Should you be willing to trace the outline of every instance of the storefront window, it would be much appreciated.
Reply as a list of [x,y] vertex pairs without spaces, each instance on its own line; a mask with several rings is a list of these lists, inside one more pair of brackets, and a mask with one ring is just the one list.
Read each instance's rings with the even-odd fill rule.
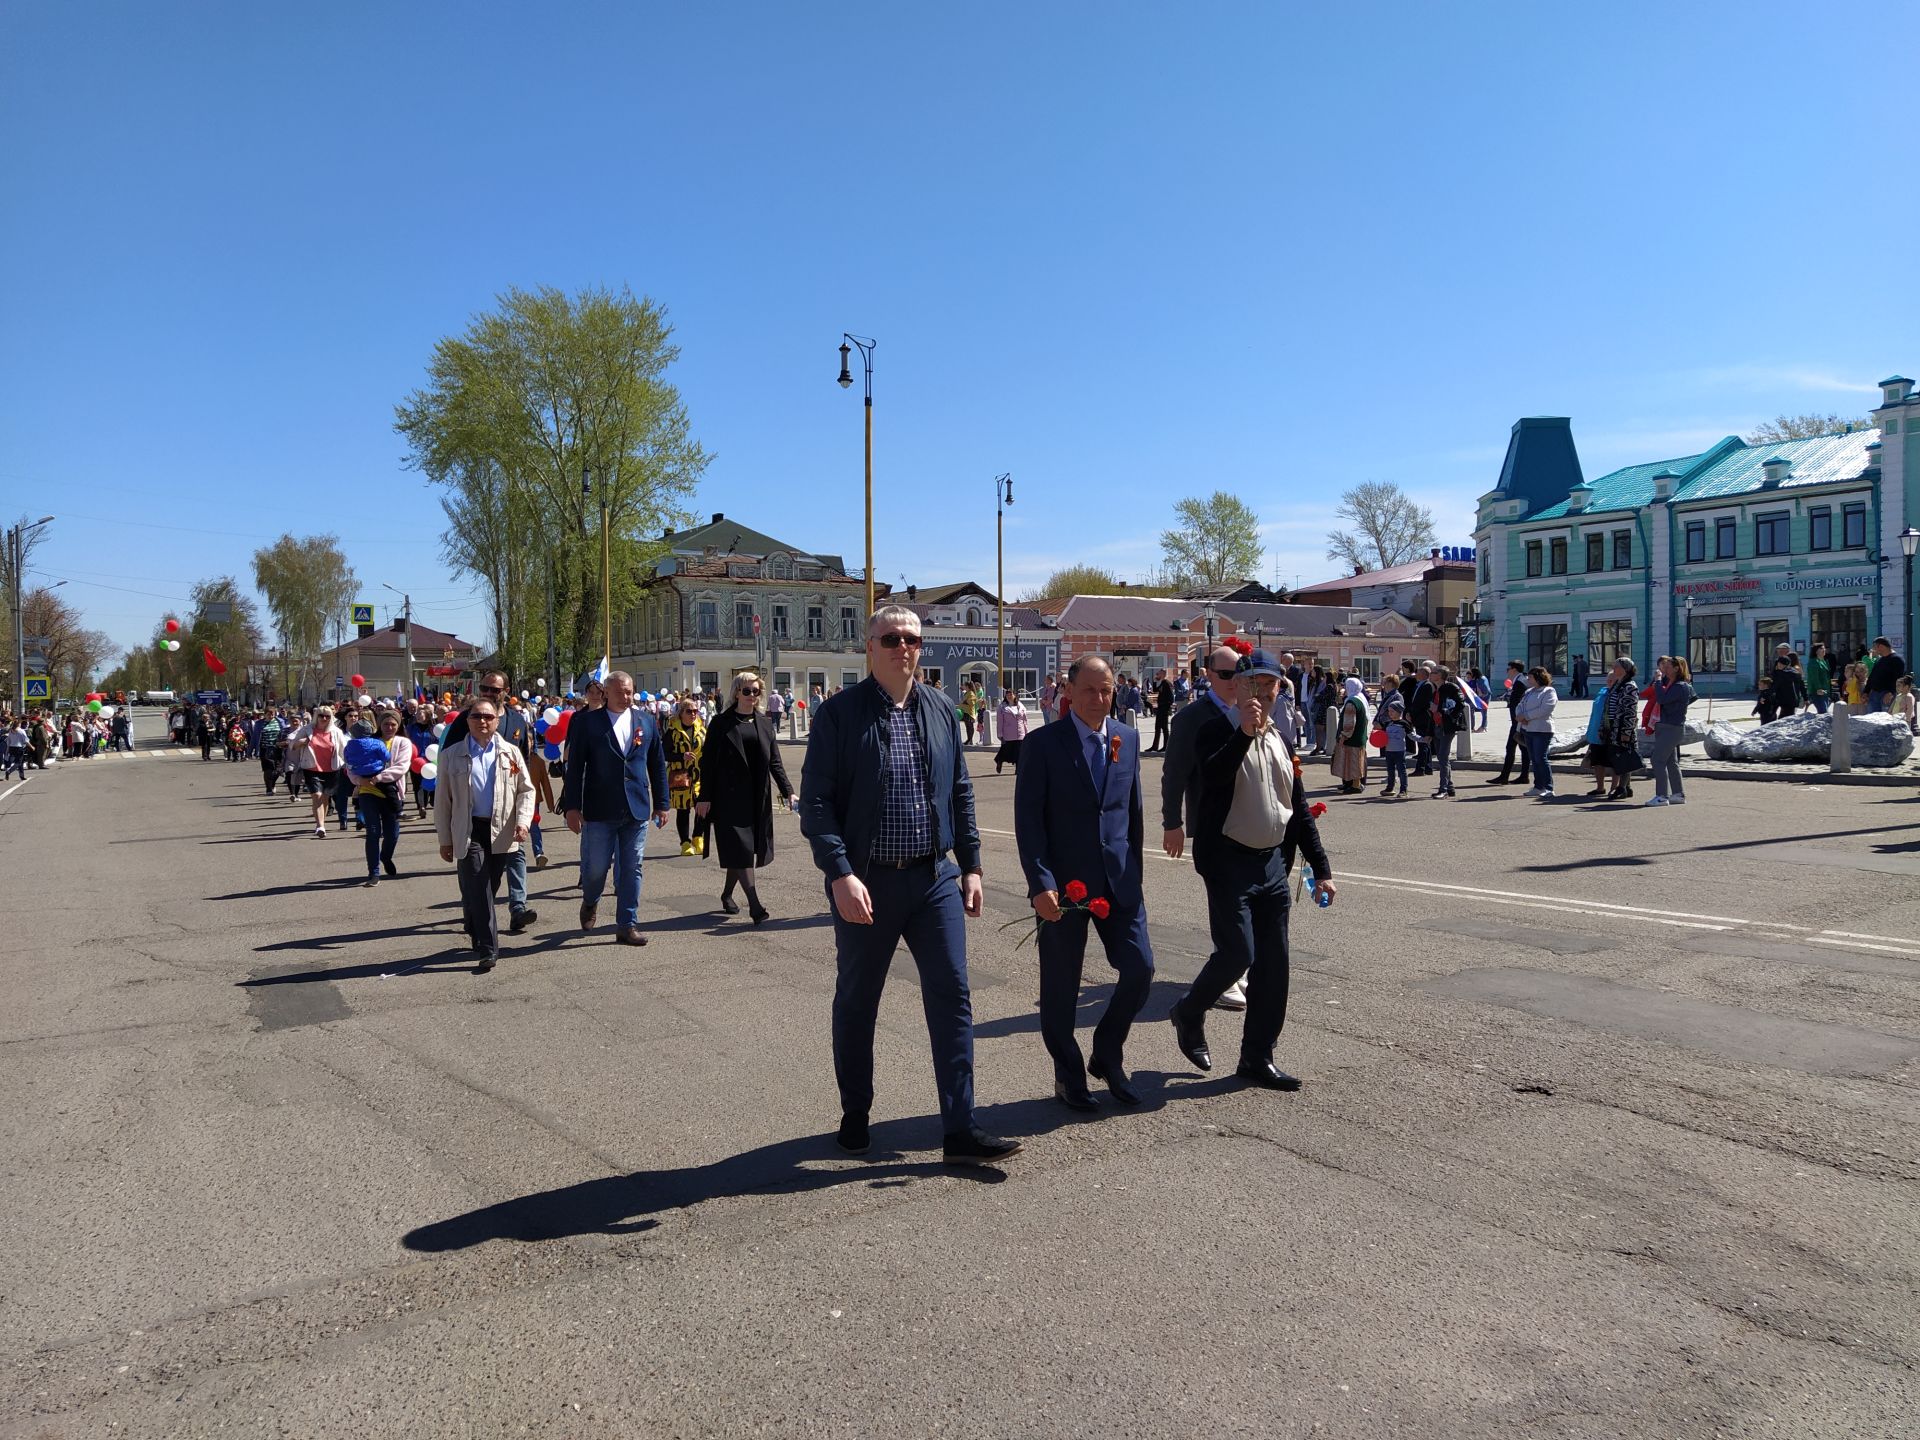
[[1810,642],[1827,644],[1830,658],[1837,665],[1852,661],[1867,640],[1865,607],[1860,606],[1814,609],[1811,613]]
[[1537,667],[1545,668],[1550,674],[1557,675],[1568,673],[1567,652],[1567,626],[1563,624],[1527,625],[1527,664],[1529,669]]
[[1587,653],[1592,673],[1597,676],[1606,674],[1616,659],[1632,657],[1633,635],[1633,622],[1629,619],[1589,621],[1587,627]]
[[1730,613],[1691,615],[1688,620],[1688,661],[1691,669],[1697,673],[1733,673],[1737,666],[1736,616]]

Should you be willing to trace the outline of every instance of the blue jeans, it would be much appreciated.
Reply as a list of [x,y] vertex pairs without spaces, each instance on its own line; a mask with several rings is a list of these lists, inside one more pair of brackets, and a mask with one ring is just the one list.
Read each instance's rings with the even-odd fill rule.
[[1827,694],[1812,696],[1812,702],[1817,712],[1823,715],[1829,713],[1830,698]]
[[1521,732],[1526,745],[1532,768],[1534,787],[1552,794],[1554,787],[1554,780],[1548,752],[1553,736],[1549,733]]
[[1452,758],[1453,754],[1450,734],[1442,733],[1432,738],[1431,743],[1434,757],[1438,766],[1439,789],[1444,791],[1453,789]]
[[873,924],[849,925],[833,910],[838,972],[832,1011],[832,1037],[836,1075],[843,1113],[865,1116],[873,1101],[873,1045],[879,1007],[891,960],[903,938],[917,966],[944,1132],[951,1135],[973,1129],[973,1033],[970,993],[966,967],[963,903],[956,878],[940,876],[938,863],[930,862],[903,870],[872,866],[863,880],[871,897]]
[[393,863],[399,831],[399,808],[397,800],[380,796],[356,795],[358,814],[365,827],[364,843],[369,876],[378,876],[381,865]]
[[1394,790],[1397,776],[1399,790],[1405,791],[1408,784],[1408,776],[1405,749],[1397,751],[1382,751],[1382,758],[1386,771],[1383,793]]
[[[616,924],[620,927],[636,926],[647,822],[638,818],[618,822],[583,820],[580,837],[580,861],[583,904],[596,904],[604,893],[609,868],[615,873]],[[521,903],[524,907],[524,860],[520,866]]]

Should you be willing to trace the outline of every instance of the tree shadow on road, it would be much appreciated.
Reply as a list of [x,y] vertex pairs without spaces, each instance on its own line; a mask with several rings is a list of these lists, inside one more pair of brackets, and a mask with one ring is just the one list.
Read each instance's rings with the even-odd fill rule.
[[416,1228],[402,1238],[409,1250],[436,1253],[465,1249],[493,1240],[544,1241],[585,1234],[627,1235],[655,1228],[661,1212],[690,1208],[706,1201],[765,1194],[804,1193],[847,1184],[883,1188],[944,1174],[978,1183],[1000,1183],[1007,1178],[1003,1169],[987,1166],[947,1166],[938,1161],[908,1161],[899,1149],[916,1131],[922,1139],[931,1118],[883,1122],[872,1129],[873,1152],[859,1160],[842,1155],[828,1134],[784,1140],[705,1165],[611,1176],[519,1197]]

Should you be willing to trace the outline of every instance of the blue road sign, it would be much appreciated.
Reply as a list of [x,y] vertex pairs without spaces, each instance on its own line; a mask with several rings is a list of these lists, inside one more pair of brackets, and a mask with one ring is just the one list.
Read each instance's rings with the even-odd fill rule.
[[25,681],[25,698],[29,701],[39,700],[44,701],[51,698],[51,688],[50,677],[28,675]]

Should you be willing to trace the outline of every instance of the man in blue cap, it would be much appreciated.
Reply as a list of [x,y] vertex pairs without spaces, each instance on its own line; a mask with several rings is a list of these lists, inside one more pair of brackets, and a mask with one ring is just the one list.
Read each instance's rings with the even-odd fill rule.
[[1236,979],[1247,975],[1247,1008],[1237,1076],[1255,1087],[1296,1091],[1300,1080],[1274,1066],[1273,1055],[1285,1017],[1290,977],[1288,873],[1295,851],[1303,851],[1315,875],[1315,890],[1331,900],[1336,890],[1293,754],[1271,720],[1283,671],[1265,650],[1255,650],[1236,665],[1237,724],[1223,712],[1210,718],[1194,738],[1200,781],[1198,812],[1192,826],[1193,860],[1206,886],[1213,953],[1185,997],[1174,1005],[1171,1018],[1181,1053],[1202,1072],[1213,1068],[1204,1030],[1205,1013]]

